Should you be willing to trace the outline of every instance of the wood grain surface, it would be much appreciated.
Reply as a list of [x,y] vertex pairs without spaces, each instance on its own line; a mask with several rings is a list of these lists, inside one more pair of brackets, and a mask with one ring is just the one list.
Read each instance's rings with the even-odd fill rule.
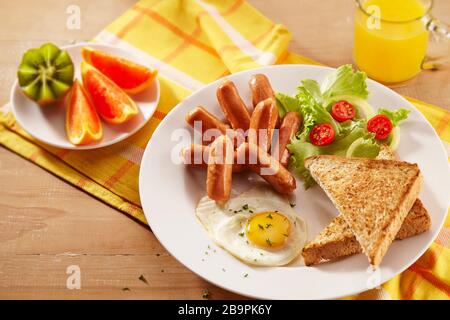
[[[203,290],[209,290],[213,299],[231,298],[238,299],[242,297],[213,286],[188,270],[167,253],[149,229],[5,149],[0,147],[0,299],[202,299]],[[15,0],[0,2],[0,104],[6,103],[22,51],[50,40],[60,45],[91,39],[106,25],[133,4],[133,0]],[[354,4],[352,0],[249,0],[253,5],[272,20],[285,24],[293,34],[291,50],[331,66],[352,62],[352,27]],[[434,72],[424,72],[404,86],[394,89],[400,93],[450,109],[450,72],[446,69]],[[71,30],[66,27],[67,9],[71,5],[78,5],[81,10],[81,30]],[[79,265],[81,272],[81,289],[66,289],[67,269],[70,265]],[[438,18],[450,22],[450,0],[436,0],[434,13]]]

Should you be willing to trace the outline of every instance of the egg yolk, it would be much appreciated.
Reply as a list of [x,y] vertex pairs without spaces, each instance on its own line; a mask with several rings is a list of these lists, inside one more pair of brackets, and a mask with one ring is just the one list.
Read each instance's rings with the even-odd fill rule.
[[290,232],[290,220],[283,215],[277,212],[263,212],[255,215],[247,222],[246,231],[247,237],[251,243],[260,247],[269,248],[274,248],[283,246]]

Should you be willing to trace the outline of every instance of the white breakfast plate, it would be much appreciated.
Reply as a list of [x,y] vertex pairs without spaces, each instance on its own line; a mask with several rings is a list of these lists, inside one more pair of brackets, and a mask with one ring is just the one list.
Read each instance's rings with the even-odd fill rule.
[[[425,179],[420,197],[431,215],[432,227],[427,233],[393,243],[378,270],[373,273],[364,254],[356,255],[333,262],[306,268],[300,258],[286,267],[253,267],[245,264],[215,245],[194,214],[196,205],[205,192],[205,171],[186,168],[183,164],[175,163],[181,147],[191,143],[188,139],[193,132],[185,122],[185,114],[197,105],[202,105],[215,114],[222,117],[216,98],[216,88],[222,80],[218,80],[193,94],[177,106],[159,125],[146,149],[142,160],[139,183],[141,203],[151,228],[159,240],[172,255],[187,267],[205,279],[225,289],[247,296],[266,299],[331,299],[359,293],[385,282],[404,270],[420,257],[429,246],[442,226],[449,206],[450,178],[447,156],[440,140],[430,124],[409,102],[388,88],[372,80],[368,80],[370,95],[369,100],[373,106],[394,109],[401,107],[411,110],[408,120],[401,124],[401,139],[398,154],[402,160],[418,163]],[[250,94],[247,82],[252,74],[263,73],[268,76],[275,91],[293,94],[301,79],[310,78],[320,81],[334,69],[322,67],[301,65],[280,65],[245,71],[226,77],[235,83],[243,99],[250,105]],[[297,213],[308,222],[310,240],[314,238],[338,212],[318,185],[306,191],[299,180],[295,193]],[[244,190],[249,188],[248,176],[235,174],[233,178],[233,189]]]
[[[144,126],[154,113],[158,104],[160,91],[159,81],[156,79],[151,87],[139,94],[131,96],[140,110],[139,114],[129,121],[123,124],[117,125],[112,125],[102,121],[103,129],[103,138],[98,142],[86,145],[78,146],[71,144],[66,136],[65,125],[65,118],[66,110],[64,104],[40,107],[33,101],[25,96],[16,81],[11,92],[11,100],[13,113],[20,126],[33,137],[49,145],[61,148],[74,150],[93,149],[108,146],[121,141],[132,135]],[[111,54],[116,55],[140,64],[145,65],[144,61],[131,53],[120,48],[104,44],[88,43],[78,43],[78,44],[61,47],[63,49],[67,50],[75,66],[75,77],[81,81],[80,67],[82,59],[81,50],[82,46],[89,46]]]

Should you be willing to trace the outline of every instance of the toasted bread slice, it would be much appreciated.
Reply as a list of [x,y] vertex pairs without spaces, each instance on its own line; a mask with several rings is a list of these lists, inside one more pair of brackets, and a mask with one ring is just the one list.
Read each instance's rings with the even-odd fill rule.
[[[302,253],[306,266],[317,264],[350,255],[361,253],[362,249],[342,215],[338,215],[316,238],[305,246]],[[431,225],[431,220],[427,211],[420,200],[417,199],[404,221],[396,236],[396,240],[407,238],[428,231]]]
[[[362,249],[346,222],[342,215],[338,215],[317,237],[306,245],[302,251],[302,255],[307,266],[325,262],[346,256],[361,253]],[[395,239],[402,239],[422,233],[430,229],[431,223],[431,219],[428,212],[418,198],[414,203],[397,234]],[[377,159],[394,160],[395,156],[394,152],[387,145],[382,145]]]
[[310,171],[312,176],[327,194],[343,217],[364,252],[368,256],[370,264],[377,267],[394,239],[418,195],[422,184],[422,177],[416,164],[392,160],[380,160],[357,158],[347,158],[335,156],[322,155],[311,157],[305,160],[305,165]]

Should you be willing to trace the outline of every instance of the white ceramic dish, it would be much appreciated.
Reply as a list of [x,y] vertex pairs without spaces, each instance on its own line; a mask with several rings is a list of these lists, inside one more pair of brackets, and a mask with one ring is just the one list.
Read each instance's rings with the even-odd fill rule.
[[[397,151],[400,158],[406,161],[418,163],[424,177],[424,185],[420,197],[431,215],[432,221],[431,230],[423,234],[393,243],[379,268],[374,272],[370,269],[367,258],[361,253],[341,260],[312,267],[306,267],[300,258],[286,267],[263,268],[246,265],[215,245],[195,216],[196,204],[205,193],[205,171],[186,168],[183,164],[174,163],[181,148],[191,142],[180,138],[193,133],[184,120],[187,112],[197,105],[202,105],[215,114],[222,117],[216,98],[216,89],[221,79],[192,94],[177,106],[158,127],[146,149],[142,160],[139,185],[141,201],[147,220],[158,239],[172,255],[191,270],[207,280],[221,287],[246,296],[267,299],[327,299],[341,297],[362,292],[390,279],[404,270],[420,257],[436,236],[442,226],[449,205],[450,177],[447,157],[441,141],[429,123],[409,102],[393,91],[374,81],[368,80],[370,95],[369,100],[373,106],[394,109],[401,107],[411,110],[408,120],[401,124],[401,142]],[[263,73],[267,75],[276,91],[292,94],[301,79],[312,78],[320,82],[333,69],[323,67],[300,65],[283,65],[245,71],[226,77],[234,81],[244,101],[250,104],[250,94],[247,82],[252,74]],[[337,211],[318,185],[306,191],[302,188],[302,182],[298,180],[298,186],[295,192],[297,213],[308,222],[309,240],[313,238],[337,215]],[[233,188],[242,191],[252,186],[248,179],[254,175],[238,175],[233,176]],[[181,127],[185,133],[178,131],[173,131]]]
[[[101,148],[121,141],[132,135],[145,125],[147,121],[151,118],[158,104],[160,91],[159,85],[159,81],[156,79],[151,87],[139,94],[132,96],[140,111],[138,115],[126,123],[119,125],[110,125],[102,120],[103,130],[103,137],[101,141],[83,146],[76,146],[70,143],[66,135],[65,128],[65,115],[66,111],[64,105],[39,107],[36,103],[24,95],[16,81],[11,92],[11,100],[13,113],[20,126],[32,136],[37,139],[49,145],[61,148],[77,150]],[[75,77],[81,80],[80,65],[82,60],[81,53],[82,46],[90,46],[108,53],[116,55],[144,65],[146,64],[131,53],[120,48],[104,44],[86,43],[80,43],[63,47],[70,55],[75,67]]]

